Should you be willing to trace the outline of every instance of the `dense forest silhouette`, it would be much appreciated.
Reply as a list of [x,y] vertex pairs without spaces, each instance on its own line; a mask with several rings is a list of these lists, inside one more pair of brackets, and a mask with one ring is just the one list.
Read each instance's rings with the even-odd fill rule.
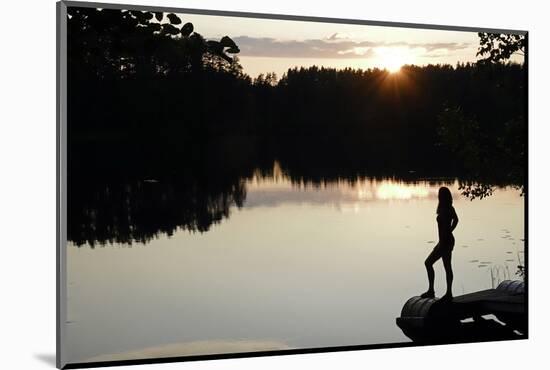
[[[465,195],[475,199],[490,195],[495,186],[513,185],[523,190],[525,167],[526,116],[525,97],[526,66],[505,62],[515,50],[511,47],[499,54],[484,51],[483,46],[495,41],[493,36],[480,36],[480,53],[490,55],[476,63],[449,65],[403,66],[398,74],[379,69],[291,68],[279,80],[272,72],[253,79],[244,73],[237,57],[240,49],[228,35],[218,40],[207,40],[176,14],[68,7],[68,21],[69,239],[78,245],[90,244],[146,242],[162,233],[170,235],[179,228],[202,232],[229,215],[231,206],[243,206],[246,199],[245,181],[258,171],[268,176],[276,160],[292,182],[318,184],[343,179],[353,181],[359,176],[391,177],[414,181],[411,176],[459,178]],[[515,38],[506,45],[523,41]]]

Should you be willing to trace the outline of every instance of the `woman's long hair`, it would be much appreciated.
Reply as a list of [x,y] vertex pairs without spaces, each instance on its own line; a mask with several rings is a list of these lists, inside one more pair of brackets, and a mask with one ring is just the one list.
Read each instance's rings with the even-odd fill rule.
[[437,209],[437,214],[448,212],[451,210],[453,201],[452,196],[450,190],[446,187],[440,187],[439,191],[438,192],[438,197],[439,201]]

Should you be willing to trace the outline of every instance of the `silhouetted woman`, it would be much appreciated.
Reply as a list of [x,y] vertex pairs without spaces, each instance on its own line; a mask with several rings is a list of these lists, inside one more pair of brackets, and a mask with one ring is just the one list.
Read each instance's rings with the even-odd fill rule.
[[452,287],[453,275],[451,263],[451,257],[455,242],[452,232],[456,227],[458,223],[458,217],[452,204],[452,196],[450,190],[446,187],[440,187],[438,194],[439,201],[437,209],[437,218],[439,241],[425,261],[429,284],[428,291],[421,295],[422,298],[432,298],[435,296],[434,287],[434,273],[433,264],[440,258],[442,259],[446,275],[447,290],[445,295],[440,299],[448,300],[452,300]]

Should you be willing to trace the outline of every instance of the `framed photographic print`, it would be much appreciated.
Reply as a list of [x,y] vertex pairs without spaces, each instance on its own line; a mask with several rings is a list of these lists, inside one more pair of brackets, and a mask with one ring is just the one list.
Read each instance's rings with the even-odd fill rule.
[[528,266],[527,259],[527,31],[418,24],[64,1],[58,3],[58,287],[57,366],[68,368],[408,346],[527,339]]

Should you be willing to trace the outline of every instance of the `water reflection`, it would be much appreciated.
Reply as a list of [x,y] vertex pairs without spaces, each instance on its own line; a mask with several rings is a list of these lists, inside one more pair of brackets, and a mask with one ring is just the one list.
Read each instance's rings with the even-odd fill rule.
[[98,244],[117,243],[131,244],[135,242],[144,244],[161,235],[172,236],[179,228],[194,232],[205,232],[213,225],[228,217],[231,207],[241,207],[247,194],[243,180],[215,186],[196,181],[189,182],[181,179],[169,180],[136,180],[124,182],[82,183],[71,187],[68,220],[68,239],[79,245],[88,244],[93,247]]
[[[393,178],[382,179],[359,177],[355,181],[343,180],[338,180],[321,184],[298,182],[293,182],[289,177],[270,178],[256,176],[246,182],[247,196],[245,203],[245,207],[274,206],[291,203],[298,204],[304,204],[331,205],[343,210],[351,207],[356,210],[366,207],[370,202],[381,201],[391,202],[396,201],[412,201],[426,199],[436,199],[438,188],[444,184],[457,189],[459,183],[455,180],[441,179],[436,181],[430,180],[405,181]],[[459,192],[455,189],[454,194],[460,196]]]
[[371,201],[403,201],[436,198],[438,187],[443,184],[456,186],[456,180],[442,179],[401,179],[397,178],[358,176],[354,178],[335,178],[321,181],[299,177],[290,177],[276,161],[270,171],[255,170],[250,177],[174,176],[158,179],[105,179],[93,181],[86,179],[72,179],[69,194],[69,218],[68,239],[78,246],[86,244],[92,246],[118,243],[127,244],[140,243],[145,244],[162,235],[172,236],[176,231],[205,232],[215,225],[230,217],[232,210],[244,207],[276,206],[287,203],[302,203],[333,205],[343,210],[352,209],[356,212]]
[[[72,360],[81,361],[105,354],[121,354],[119,358],[142,355],[143,349],[153,349],[155,354],[213,353],[231,347],[227,343],[242,344],[238,351],[254,350],[254,343],[281,343],[292,348],[314,348],[345,345],[397,343],[409,340],[395,324],[405,300],[427,288],[423,262],[437,238],[435,196],[441,179],[420,179],[414,181],[392,178],[358,176],[353,180],[312,182],[282,174],[272,177],[251,172],[250,176],[229,184],[241,184],[235,190],[242,198],[228,196],[203,180],[170,182],[162,178],[149,178],[117,192],[105,190],[103,198],[87,194],[87,207],[93,206],[97,216],[94,228],[87,226],[87,237],[98,243],[93,231],[101,227],[105,236],[121,235],[128,238],[151,236],[146,248],[124,248],[128,243],[114,243],[108,248],[68,248],[68,342]],[[462,196],[455,180],[449,186],[455,196],[455,206],[461,217],[461,225],[456,231],[456,245],[453,257],[456,295],[491,288],[505,278],[514,278],[523,248],[523,199],[515,189],[500,189],[487,199],[472,201]],[[221,210],[219,221],[202,224],[208,232],[191,231],[181,221],[196,225],[193,209],[214,214]],[[440,295],[445,290],[442,266],[436,263],[435,291]],[[161,215],[156,228],[142,229],[141,217],[155,218],[156,213]],[[129,223],[126,229],[120,228],[122,219],[141,222]],[[147,204],[163,200],[163,207],[154,208]],[[182,344],[215,343],[212,347]],[[173,227],[173,236],[163,231]],[[125,194],[120,199],[112,194]]]
[[211,340],[209,341],[196,341],[181,343],[173,343],[165,345],[145,348],[125,352],[99,355],[85,360],[84,362],[92,362],[119,361],[131,359],[145,359],[169,357],[192,356],[214,354],[237,353],[263,351],[272,351],[290,349],[290,347],[284,343],[275,341],[263,340],[252,341],[248,340]]

